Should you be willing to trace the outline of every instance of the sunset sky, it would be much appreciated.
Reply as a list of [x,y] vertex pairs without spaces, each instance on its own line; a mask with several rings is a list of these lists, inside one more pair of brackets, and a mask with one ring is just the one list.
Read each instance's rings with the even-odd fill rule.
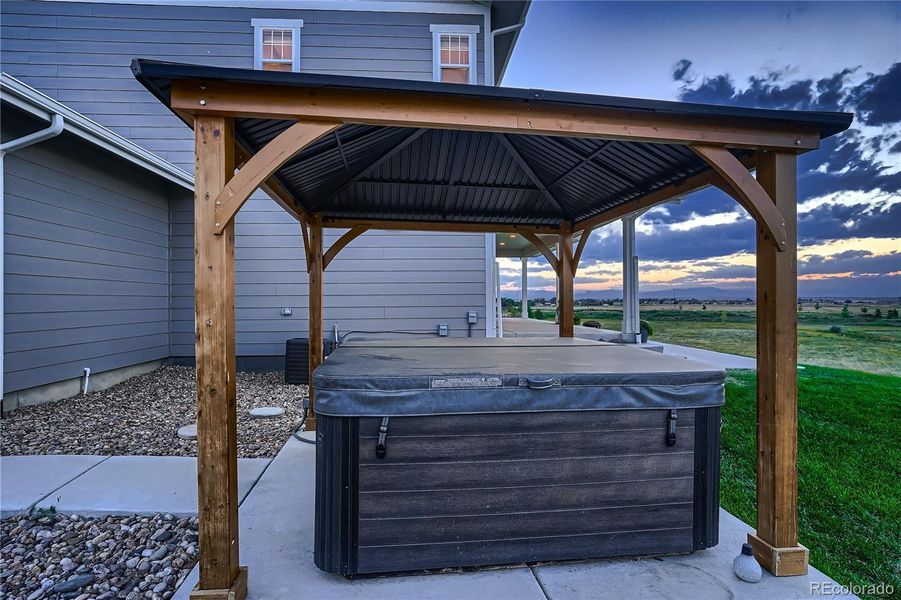
[[[820,149],[799,158],[799,294],[810,296],[901,296],[901,3],[837,2],[566,2],[536,1],[532,7],[502,85],[755,107],[854,111],[856,120],[849,131],[825,141]],[[754,226],[748,214],[721,191],[708,189],[648,212],[639,220],[637,245],[643,291],[714,287],[745,293],[754,289]],[[595,291],[621,289],[621,240],[618,222],[592,233],[576,279],[577,298]],[[530,261],[530,294],[553,296],[554,274],[543,258]],[[519,260],[501,259],[504,296],[519,297]]]

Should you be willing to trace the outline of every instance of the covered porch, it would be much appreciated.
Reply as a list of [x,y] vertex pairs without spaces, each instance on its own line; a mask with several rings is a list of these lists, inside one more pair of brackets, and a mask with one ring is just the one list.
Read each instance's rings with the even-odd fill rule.
[[[558,274],[559,337],[573,337],[573,279],[590,230],[711,184],[721,188],[745,207],[758,223],[758,402],[757,525],[748,536],[759,562],[775,576],[807,574],[807,551],[797,540],[796,271],[796,156],[818,147],[820,139],[848,128],[850,114],[739,109],[539,91],[230,69],[135,61],[132,71],[144,85],[194,129],[196,144],[195,211],[195,259],[200,571],[194,598],[244,598],[248,575],[239,558],[235,414],[234,215],[257,188],[262,188],[301,223],[309,275],[310,339],[322,339],[323,274],[334,256],[368,228],[520,234],[534,244]],[[323,229],[330,227],[347,230],[327,251],[323,246]],[[321,344],[310,344],[310,371],[322,362]],[[540,235],[556,237],[556,254]]]

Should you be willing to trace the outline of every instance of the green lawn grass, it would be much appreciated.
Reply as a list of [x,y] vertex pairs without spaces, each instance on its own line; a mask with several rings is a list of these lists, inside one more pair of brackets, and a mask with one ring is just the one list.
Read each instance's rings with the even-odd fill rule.
[[[901,319],[874,319],[871,312],[863,315],[857,308],[849,317],[843,317],[838,310],[803,310],[798,316],[798,347],[800,363],[894,375],[901,374]],[[667,308],[642,308],[641,316],[653,326],[652,340],[753,357],[756,353],[755,313],[752,306],[743,307],[711,306],[708,310]],[[619,329],[622,316],[621,309],[582,309],[575,311],[581,320],[597,319],[608,329]],[[841,333],[830,332],[832,326],[840,327]],[[549,311],[543,311],[551,321],[555,316]]]
[[[890,583],[897,593],[901,588],[901,378],[835,369],[809,366],[799,372],[799,542],[810,549],[810,562],[842,585]],[[723,413],[721,503],[724,508],[747,523],[756,523],[755,493],[756,481],[755,447],[756,375],[751,371],[730,371],[727,377],[726,402]]]

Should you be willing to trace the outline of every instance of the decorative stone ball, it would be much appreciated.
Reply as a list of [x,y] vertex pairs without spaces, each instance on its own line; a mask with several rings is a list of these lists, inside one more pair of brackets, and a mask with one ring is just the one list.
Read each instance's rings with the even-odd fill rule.
[[762,570],[753,554],[752,546],[748,543],[744,543],[740,554],[734,559],[733,566],[733,571],[738,578],[749,583],[756,583],[760,581],[762,576]]

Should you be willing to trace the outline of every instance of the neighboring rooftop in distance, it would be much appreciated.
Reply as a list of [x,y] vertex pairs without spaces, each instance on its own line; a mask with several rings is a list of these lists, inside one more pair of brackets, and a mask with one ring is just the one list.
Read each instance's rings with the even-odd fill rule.
[[53,114],[60,114],[64,120],[64,130],[165,179],[189,190],[193,190],[193,177],[167,161],[48,96],[6,73],[0,73],[0,101],[25,113],[50,122]]

